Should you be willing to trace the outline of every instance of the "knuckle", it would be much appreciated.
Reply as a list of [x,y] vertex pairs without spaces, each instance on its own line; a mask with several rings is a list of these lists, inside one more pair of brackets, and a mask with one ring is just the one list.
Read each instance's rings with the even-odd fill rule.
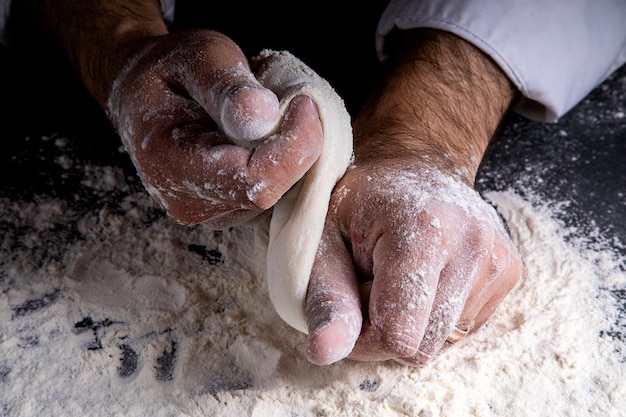
[[258,183],[248,188],[246,195],[252,209],[263,211],[267,210],[274,206],[279,200],[280,196],[271,189],[266,187],[262,183]]

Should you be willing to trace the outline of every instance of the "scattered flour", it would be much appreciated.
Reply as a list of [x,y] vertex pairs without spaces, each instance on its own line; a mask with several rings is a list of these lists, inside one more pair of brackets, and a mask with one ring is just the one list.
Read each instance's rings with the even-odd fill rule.
[[513,193],[493,192],[486,194],[505,219],[525,261],[523,279],[486,326],[424,368],[410,368],[394,363],[359,363],[347,360],[323,368],[308,363],[302,353],[306,336],[285,324],[272,308],[265,283],[258,279],[260,267],[254,245],[255,230],[249,225],[220,232],[176,225],[163,216],[145,193],[129,191],[116,167],[86,170],[86,187],[118,188],[123,195],[116,204],[106,204],[97,212],[76,213],[68,202],[58,199],[39,204],[0,199],[3,227],[0,266],[0,417],[44,416],[82,417],[88,415],[119,416],[251,416],[256,417],[425,416],[623,416],[626,403],[626,349],[624,345],[626,274],[623,261],[608,249],[590,251],[571,238],[571,233],[552,218],[550,208],[535,205]]

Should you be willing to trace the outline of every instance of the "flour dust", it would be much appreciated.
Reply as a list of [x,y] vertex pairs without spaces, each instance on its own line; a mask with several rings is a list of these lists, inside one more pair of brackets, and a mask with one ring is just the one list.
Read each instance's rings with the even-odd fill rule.
[[588,249],[552,216],[553,208],[540,206],[509,192],[492,192],[485,195],[503,216],[524,259],[524,275],[518,287],[511,293],[485,327],[423,369],[410,368],[394,363],[359,363],[347,360],[324,368],[309,364],[303,356],[305,336],[284,323],[272,309],[265,283],[260,279],[254,227],[247,226],[216,232],[201,227],[178,226],[163,215],[145,192],[129,188],[117,167],[89,167],[82,183],[96,193],[118,190],[116,203],[105,203],[95,210],[78,211],[72,203],[60,198],[43,201],[0,200],[3,227],[0,281],[0,416],[28,417],[41,415],[71,417],[90,415],[125,416],[298,416],[302,417],[377,416],[620,416],[626,404],[625,262],[608,248]]

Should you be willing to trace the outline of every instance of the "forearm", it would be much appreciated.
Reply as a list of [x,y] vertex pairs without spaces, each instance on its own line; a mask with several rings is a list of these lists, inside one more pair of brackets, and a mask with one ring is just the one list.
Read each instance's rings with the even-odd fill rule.
[[158,0],[25,0],[27,9],[44,30],[56,43],[69,60],[88,90],[100,104],[104,107],[114,79],[141,42],[148,37],[162,35],[168,32],[162,18]]
[[[516,93],[514,86],[494,62],[474,46],[455,36],[444,32],[418,29],[418,30],[400,32],[395,43],[395,54],[390,58],[388,71],[380,86],[372,96],[355,122],[355,150],[357,161],[389,155],[413,155],[420,158],[427,158],[441,169],[466,169],[465,180],[472,184],[482,158],[502,119],[508,110]],[[379,137],[371,132],[384,132],[385,137]]]

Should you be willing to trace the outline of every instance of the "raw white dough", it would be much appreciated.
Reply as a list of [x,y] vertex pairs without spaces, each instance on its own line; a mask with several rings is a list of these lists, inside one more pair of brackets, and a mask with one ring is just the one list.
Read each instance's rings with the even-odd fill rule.
[[320,157],[302,179],[275,204],[271,218],[267,254],[267,280],[270,298],[277,312],[284,321],[301,332],[308,333],[305,311],[305,300],[310,274],[323,229],[331,193],[336,183],[344,174],[352,159],[352,137],[351,120],[343,101],[330,85],[305,64],[288,52],[263,50],[257,59],[263,61],[263,67],[258,77],[262,85],[271,90],[279,97],[282,115],[294,97],[301,95],[311,96],[317,106],[324,132],[324,144]]

